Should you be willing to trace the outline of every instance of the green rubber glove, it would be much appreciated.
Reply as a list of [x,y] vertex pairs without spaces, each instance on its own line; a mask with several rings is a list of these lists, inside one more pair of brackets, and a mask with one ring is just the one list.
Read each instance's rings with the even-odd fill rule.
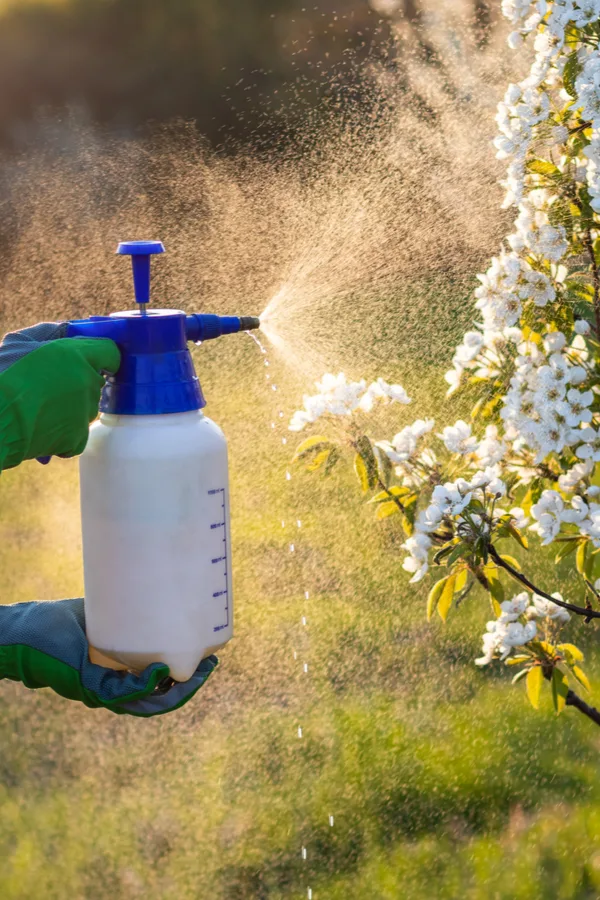
[[204,658],[188,682],[176,683],[170,678],[168,665],[157,663],[150,665],[139,675],[114,670],[93,664],[89,659],[89,647],[85,632],[85,615],[83,598],[50,602],[29,602],[0,607],[0,677],[21,682],[30,689],[48,687],[65,698],[78,701],[91,708],[104,708],[118,714],[149,717],[174,711],[189,701],[203,685],[218,663],[216,656]]
[[[10,334],[0,346],[0,470],[15,467],[25,460],[55,455],[68,457],[80,454],[85,448],[88,439],[89,425],[97,416],[104,379],[101,372],[115,373],[120,364],[120,353],[115,343],[107,339],[63,338],[48,341],[16,340]],[[10,363],[3,371],[3,358]]]

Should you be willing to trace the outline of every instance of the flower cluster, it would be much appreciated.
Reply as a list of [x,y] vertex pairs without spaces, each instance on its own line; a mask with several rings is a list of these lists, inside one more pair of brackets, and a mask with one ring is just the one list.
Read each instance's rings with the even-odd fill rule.
[[[482,641],[482,656],[475,660],[476,665],[481,666],[488,665],[495,657],[505,660],[516,647],[523,647],[536,638],[538,629],[535,619],[545,619],[547,625],[562,626],[570,620],[570,614],[563,608],[550,600],[534,594],[532,604],[528,592],[523,592],[516,595],[511,599],[500,604],[501,614],[497,619],[488,622]],[[562,595],[557,592],[552,596],[562,601]]]
[[295,412],[289,426],[290,431],[302,431],[307,424],[312,424],[324,415],[343,416],[351,416],[357,409],[369,413],[377,401],[389,401],[408,405],[411,401],[403,387],[396,384],[389,384],[381,378],[367,386],[366,380],[350,383],[342,372],[337,375],[327,374],[316,384],[317,393],[303,398],[304,408]]

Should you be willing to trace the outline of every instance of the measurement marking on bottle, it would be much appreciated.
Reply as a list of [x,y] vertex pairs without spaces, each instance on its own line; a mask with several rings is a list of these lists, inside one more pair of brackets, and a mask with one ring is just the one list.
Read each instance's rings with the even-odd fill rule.
[[215,557],[210,560],[213,565],[223,565],[223,570],[224,588],[213,592],[212,595],[213,598],[225,597],[225,605],[224,609],[225,619],[224,623],[213,628],[214,633],[220,631],[228,627],[230,623],[229,612],[229,583],[227,563],[227,528],[225,496],[225,488],[219,488],[207,491],[209,496],[221,495],[222,502],[221,507],[221,511],[222,521],[211,523],[210,527],[212,531],[222,528],[224,529],[223,545],[223,554]]

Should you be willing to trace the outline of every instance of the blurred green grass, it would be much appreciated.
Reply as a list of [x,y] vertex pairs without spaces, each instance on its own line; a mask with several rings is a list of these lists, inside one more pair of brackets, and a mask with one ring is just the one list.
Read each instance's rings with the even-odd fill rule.
[[[204,348],[201,368],[211,416],[221,424],[230,439],[237,637],[221,653],[221,666],[195,701],[173,716],[147,722],[77,707],[46,691],[32,692],[12,683],[0,685],[0,892],[2,899],[52,898],[180,900],[205,894],[225,900],[306,897],[309,885],[315,898],[469,898],[590,900],[600,895],[600,787],[597,763],[600,735],[571,709],[557,720],[548,701],[536,714],[502,668],[479,671],[473,664],[488,611],[486,598],[472,595],[447,624],[425,622],[426,584],[408,588],[393,522],[376,524],[357,491],[348,466],[327,481],[293,469],[292,481],[284,479],[294,443],[281,444],[285,432],[270,429],[271,419],[291,413],[304,387],[274,362],[270,370],[281,388],[276,398],[264,388],[264,373],[255,346],[240,343],[235,365],[223,366],[226,350]],[[82,592],[76,463],[54,460],[47,469],[30,463],[0,478],[0,570],[3,574],[2,602],[78,595]],[[439,409],[439,361],[414,367],[407,388],[417,397],[413,408],[386,412],[381,431]],[[527,566],[551,590],[568,588],[540,552]],[[594,687],[600,674],[592,629],[581,641]],[[578,640],[583,627],[570,625]]]

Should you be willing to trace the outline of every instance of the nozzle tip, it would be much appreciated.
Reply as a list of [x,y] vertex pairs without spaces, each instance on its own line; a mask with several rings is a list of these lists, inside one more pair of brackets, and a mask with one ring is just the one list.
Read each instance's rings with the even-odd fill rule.
[[254,330],[260,328],[260,318],[252,316],[241,316],[240,319],[240,330],[245,331]]

